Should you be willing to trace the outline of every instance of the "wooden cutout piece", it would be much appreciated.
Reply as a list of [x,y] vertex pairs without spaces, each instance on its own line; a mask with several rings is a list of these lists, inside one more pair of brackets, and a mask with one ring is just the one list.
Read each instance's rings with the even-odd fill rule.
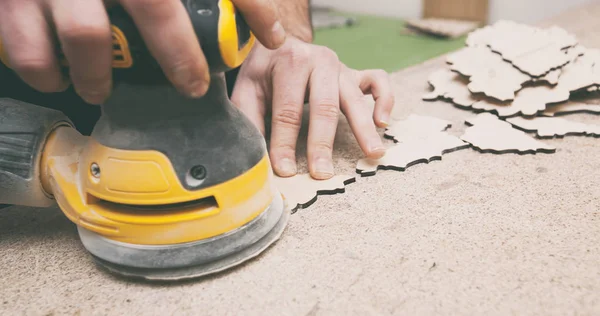
[[559,81],[559,85],[570,91],[577,91],[600,85],[600,50],[596,49],[588,49],[583,56],[579,57],[573,62],[563,68]]
[[355,182],[355,176],[339,175],[327,180],[315,180],[308,174],[301,174],[291,177],[286,178],[274,176],[275,185],[283,195],[290,210],[293,214],[299,209],[303,209],[308,207],[316,201],[319,195],[331,195],[345,192],[345,186]]
[[385,132],[385,136],[393,139],[397,142],[403,142],[415,139],[421,139],[431,134],[438,133],[446,130],[451,127],[451,123],[452,122],[433,117],[411,114],[406,119],[393,123]]
[[411,28],[421,32],[447,38],[456,38],[466,34],[478,28],[479,24],[478,22],[459,20],[434,18],[428,18],[424,19],[414,19],[406,21],[406,25]]
[[562,115],[572,114],[579,113],[600,114],[600,105],[588,104],[582,103],[568,102],[570,103],[565,103],[551,106],[546,109],[542,114],[543,116],[550,117]]
[[528,154],[534,154],[538,152],[545,153],[554,153],[556,148],[543,143],[531,137],[523,132],[513,128],[511,124],[501,120],[496,116],[489,113],[481,113],[471,119],[467,120],[467,124],[472,126],[467,128],[461,139],[469,143],[476,149],[481,152],[486,153],[503,154],[507,153]]
[[539,85],[525,88],[518,92],[514,100],[508,104],[504,104],[491,99],[483,99],[473,104],[472,108],[477,110],[496,113],[501,117],[508,117],[520,114],[527,116],[533,116],[546,109],[547,105],[564,102],[568,100],[570,96],[570,92],[559,85],[554,87],[543,85]]
[[385,156],[379,159],[362,159],[358,161],[356,171],[363,176],[372,176],[376,174],[378,170],[392,170],[403,171],[412,166],[421,163],[427,163],[437,160],[441,160],[442,155],[459,150],[469,148],[469,145],[456,137],[443,132],[439,132],[426,135],[421,138],[416,138],[399,143],[387,149]]
[[[473,47],[466,47],[452,54],[448,57],[447,62],[451,65],[450,69],[468,77],[470,81],[468,88],[473,93],[482,93],[489,97],[502,101],[514,100],[516,92],[522,89],[523,85],[530,82],[546,82],[552,85],[557,85],[561,73],[561,69],[556,69],[551,71],[543,77],[535,78],[522,72],[511,64],[503,60],[501,56],[493,52],[489,48],[482,46],[477,46]],[[582,52],[578,49],[572,49],[564,53],[569,55],[570,60],[575,60]]]
[[550,117],[538,117],[530,119],[529,118],[515,117],[506,120],[511,124],[521,130],[528,132],[537,132],[537,136],[540,138],[546,138],[563,137],[569,135],[585,135],[597,137],[600,137],[600,125],[591,125],[567,120],[562,118]]
[[467,41],[467,45],[472,46],[489,46],[491,50],[502,55],[503,59],[509,61],[517,68],[523,72],[535,77],[541,77],[547,74],[554,69],[562,67],[570,62],[569,57],[563,50],[577,45],[577,39],[563,29],[556,27],[552,27],[548,29],[541,29],[509,21],[500,21],[493,25],[471,33]]
[[448,69],[440,69],[432,74],[429,79],[429,83],[435,89],[431,92],[422,97],[425,100],[432,101],[441,98],[449,100],[455,104],[464,107],[471,107],[476,102],[480,100],[480,98],[472,94],[467,87],[468,82],[468,78],[465,77]]

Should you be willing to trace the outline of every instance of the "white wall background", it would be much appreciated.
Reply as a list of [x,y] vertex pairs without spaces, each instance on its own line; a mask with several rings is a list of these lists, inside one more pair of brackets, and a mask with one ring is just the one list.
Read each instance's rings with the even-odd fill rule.
[[[490,0],[490,22],[494,22],[500,19],[508,19],[526,23],[534,23],[557,14],[567,9],[590,2],[600,2],[600,0]],[[421,0],[313,0],[313,4],[321,6],[329,6],[344,11],[405,18],[413,18],[420,17],[422,13],[422,4]]]

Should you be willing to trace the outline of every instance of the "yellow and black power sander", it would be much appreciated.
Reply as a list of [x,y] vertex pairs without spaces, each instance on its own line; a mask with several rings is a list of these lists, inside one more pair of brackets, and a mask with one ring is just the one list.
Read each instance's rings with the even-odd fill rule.
[[90,137],[82,136],[63,113],[12,99],[0,99],[0,204],[48,207],[57,204],[68,218],[77,225],[82,243],[100,265],[117,274],[151,280],[178,280],[198,277],[226,270],[260,254],[280,237],[286,226],[290,214],[281,195],[274,186],[273,175],[264,140],[258,129],[228,100],[224,72],[240,65],[256,41],[249,28],[230,0],[183,0],[208,61],[211,73],[211,85],[206,95],[199,99],[190,99],[180,94],[168,81],[148,51],[133,23],[122,8],[110,10],[113,35],[113,58],[114,88],[111,96],[102,106],[102,114]]

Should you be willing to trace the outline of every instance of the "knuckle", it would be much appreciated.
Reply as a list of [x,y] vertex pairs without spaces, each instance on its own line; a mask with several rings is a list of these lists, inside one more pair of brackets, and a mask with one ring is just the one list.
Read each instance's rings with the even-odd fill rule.
[[47,72],[52,70],[54,66],[49,58],[30,56],[26,54],[12,54],[10,58],[10,62],[12,67],[18,72]]
[[111,41],[109,28],[101,23],[88,22],[84,21],[74,21],[65,22],[59,31],[61,37],[66,43],[99,42],[108,43]]
[[298,107],[291,105],[287,105],[289,106],[284,106],[280,109],[274,113],[274,121],[280,124],[296,127],[300,127],[302,122],[302,114]]
[[309,62],[311,58],[311,53],[309,45],[293,45],[282,50],[282,56],[292,67],[294,66],[301,65],[305,64]]
[[321,58],[331,61],[339,61],[339,58],[336,52],[324,46],[319,46],[318,49],[318,53]]
[[374,70],[374,74],[375,76],[376,77],[387,80],[389,79],[389,74],[385,71],[381,69],[376,69],[378,70]]
[[316,140],[313,142],[311,147],[313,148],[314,152],[319,154],[322,156],[326,156],[333,151],[333,144],[330,142],[323,139],[318,139],[320,140]]
[[329,121],[337,121],[339,117],[340,109],[333,100],[325,99],[321,99],[317,104],[315,108],[316,112],[320,118],[325,119]]

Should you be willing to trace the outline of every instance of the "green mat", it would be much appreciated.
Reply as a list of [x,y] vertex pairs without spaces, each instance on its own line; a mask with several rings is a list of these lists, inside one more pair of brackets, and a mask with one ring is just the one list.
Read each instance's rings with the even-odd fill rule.
[[315,43],[329,47],[337,53],[341,61],[351,68],[360,69],[383,69],[389,72],[398,70],[421,63],[427,60],[463,47],[465,42],[465,37],[454,39],[441,39],[422,35],[406,34],[403,21],[390,18],[342,14],[355,17],[359,20],[356,25],[348,27],[317,30],[315,34]]

